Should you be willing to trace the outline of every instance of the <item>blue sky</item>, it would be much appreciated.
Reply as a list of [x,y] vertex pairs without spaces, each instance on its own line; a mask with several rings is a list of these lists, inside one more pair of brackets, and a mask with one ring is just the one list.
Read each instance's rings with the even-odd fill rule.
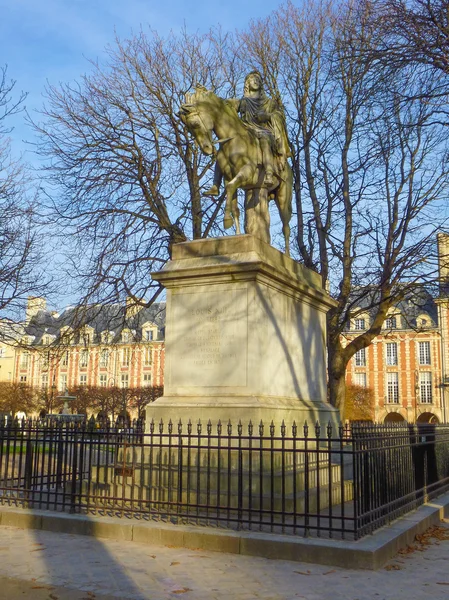
[[[120,37],[125,37],[149,25],[161,34],[180,29],[185,24],[190,31],[205,30],[219,23],[225,30],[233,30],[244,26],[253,18],[265,17],[281,3],[277,0],[196,0],[192,2],[174,0],[0,0],[0,65],[8,65],[9,77],[17,80],[16,89],[28,92],[26,107],[31,113],[42,105],[44,88],[47,81],[52,84],[76,80],[89,69],[88,59],[101,59],[105,47],[114,42],[115,30]],[[24,152],[27,147],[22,140],[32,140],[32,134],[20,118],[15,118],[12,135],[14,153]],[[27,159],[34,163],[33,157],[28,153]]]

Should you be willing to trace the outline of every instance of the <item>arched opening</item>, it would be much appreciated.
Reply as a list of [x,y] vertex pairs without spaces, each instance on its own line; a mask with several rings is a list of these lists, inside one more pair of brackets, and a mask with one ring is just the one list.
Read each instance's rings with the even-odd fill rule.
[[429,412],[425,412],[425,413],[420,414],[417,420],[418,423],[422,423],[437,424],[439,423],[439,419],[433,414]]
[[395,412],[392,412],[387,414],[384,420],[384,423],[394,423],[405,422],[405,418],[400,414]]

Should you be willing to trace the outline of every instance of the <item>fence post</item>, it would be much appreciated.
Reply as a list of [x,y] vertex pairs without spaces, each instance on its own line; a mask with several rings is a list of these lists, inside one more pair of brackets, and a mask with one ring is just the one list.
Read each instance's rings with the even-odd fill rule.
[[[77,431],[75,427],[72,439],[72,470],[71,493],[71,500],[70,513],[76,513],[76,494],[77,476],[78,460],[77,437]],[[66,430],[66,436],[67,434],[67,428]]]
[[239,531],[242,527],[243,511],[243,466],[242,443],[242,435],[243,429],[242,424],[240,419],[237,427],[238,435],[238,519],[237,528]]
[[30,438],[28,438],[26,444],[25,467],[24,479],[25,495],[26,500],[25,501],[26,507],[30,509],[30,499],[32,492],[33,466],[33,446],[32,442]]

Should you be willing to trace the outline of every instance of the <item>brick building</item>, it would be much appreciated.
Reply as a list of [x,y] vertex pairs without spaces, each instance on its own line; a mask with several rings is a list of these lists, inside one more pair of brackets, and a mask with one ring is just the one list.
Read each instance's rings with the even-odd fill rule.
[[[75,307],[66,308],[61,314],[48,311],[44,298],[29,298],[25,321],[16,331],[13,363],[7,365],[12,371],[12,382],[28,384],[36,389],[56,395],[80,386],[134,388],[163,386],[164,358],[164,345],[165,303],[157,303],[149,308],[142,308],[129,302],[125,305],[95,305],[83,310]],[[0,372],[2,367],[0,356]]]
[[[448,392],[449,378],[449,270],[447,265],[449,254],[449,236],[441,233],[438,237],[439,271],[439,296],[435,298],[424,288],[390,310],[380,335],[376,337],[368,347],[356,353],[347,368],[347,383],[369,388],[374,391],[374,419],[379,422],[403,421],[416,422],[447,422],[449,415]],[[363,305],[355,309],[357,316],[351,320],[350,329],[342,336],[348,341],[369,326],[370,311],[363,312]]]

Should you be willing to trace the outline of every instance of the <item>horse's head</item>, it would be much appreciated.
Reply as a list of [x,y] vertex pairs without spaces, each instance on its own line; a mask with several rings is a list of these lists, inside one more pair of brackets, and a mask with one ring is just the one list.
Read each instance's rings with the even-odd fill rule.
[[213,154],[215,150],[212,138],[212,134],[214,127],[214,118],[212,109],[211,98],[212,92],[207,91],[203,86],[197,86],[194,93],[187,93],[185,98],[186,102],[180,106],[180,117],[200,147],[202,152],[207,155]]

